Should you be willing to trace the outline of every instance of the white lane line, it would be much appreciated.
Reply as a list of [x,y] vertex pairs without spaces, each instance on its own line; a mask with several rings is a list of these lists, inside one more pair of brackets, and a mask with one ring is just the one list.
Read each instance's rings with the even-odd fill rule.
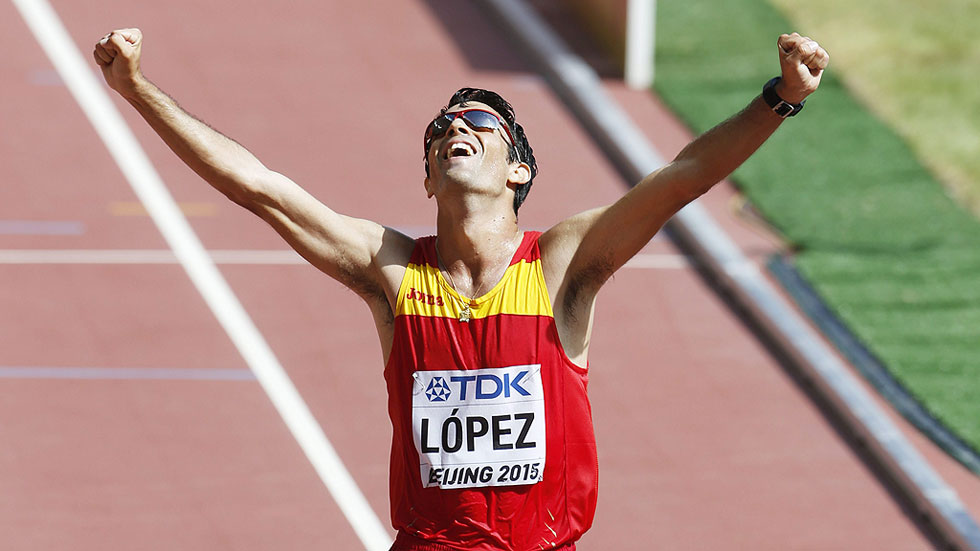
[[692,261],[688,256],[679,254],[637,254],[624,265],[624,268],[635,269],[647,269],[674,270],[687,269],[692,267]]
[[255,375],[250,369],[218,368],[155,368],[125,367],[19,366],[0,366],[0,378],[9,379],[52,379],[95,380],[148,380],[193,381],[256,381]]
[[[178,264],[177,256],[170,250],[138,249],[106,249],[102,250],[80,249],[8,249],[0,251],[0,264]],[[215,264],[274,265],[298,265],[309,266],[308,262],[290,248],[281,250],[214,250],[206,252]]]
[[82,222],[74,221],[43,221],[21,220],[0,220],[0,234],[5,235],[80,235],[84,233],[85,227]]
[[[170,250],[136,249],[106,249],[102,250],[80,249],[0,249],[0,265],[67,264],[178,264],[177,256]],[[308,262],[291,249],[277,249],[273,250],[212,250],[206,252],[215,264],[237,265],[297,265],[308,266]],[[676,254],[637,254],[623,267],[630,269],[655,269],[664,270],[685,269],[691,267],[691,262],[688,256]]]
[[385,551],[393,540],[366,500],[268,345],[210,258],[93,71],[94,61],[87,63],[47,0],[12,0],[37,40],[84,112],[192,281],[249,366],[360,539],[369,551]]

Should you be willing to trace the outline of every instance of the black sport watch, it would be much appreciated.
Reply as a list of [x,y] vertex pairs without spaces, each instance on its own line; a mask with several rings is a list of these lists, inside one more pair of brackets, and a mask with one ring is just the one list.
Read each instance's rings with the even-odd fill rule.
[[773,88],[781,81],[781,77],[777,76],[766,83],[763,87],[762,96],[765,101],[771,108],[773,112],[783,118],[794,116],[804,107],[805,99],[798,104],[793,104],[782,99]]

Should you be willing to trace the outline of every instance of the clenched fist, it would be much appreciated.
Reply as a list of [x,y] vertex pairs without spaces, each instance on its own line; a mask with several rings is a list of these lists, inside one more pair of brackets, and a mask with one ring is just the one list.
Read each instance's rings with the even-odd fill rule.
[[823,72],[829,62],[830,56],[819,44],[808,37],[802,36],[795,32],[781,35],[778,40],[778,47],[782,80],[777,86],[776,91],[781,98],[791,103],[799,103],[818,88]]
[[125,96],[129,92],[133,90],[142,77],[140,66],[142,35],[141,31],[136,28],[113,30],[103,37],[95,46],[93,54],[102,71],[104,77],[107,83],[112,89]]

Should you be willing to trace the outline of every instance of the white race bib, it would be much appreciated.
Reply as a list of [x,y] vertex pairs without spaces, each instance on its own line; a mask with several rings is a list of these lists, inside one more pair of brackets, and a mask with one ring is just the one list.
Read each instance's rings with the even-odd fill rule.
[[546,451],[543,385],[540,376],[540,364],[471,370],[421,371],[414,372],[415,383],[413,391],[413,429],[416,448],[419,454],[422,487],[439,487],[445,489],[535,484],[543,479]]

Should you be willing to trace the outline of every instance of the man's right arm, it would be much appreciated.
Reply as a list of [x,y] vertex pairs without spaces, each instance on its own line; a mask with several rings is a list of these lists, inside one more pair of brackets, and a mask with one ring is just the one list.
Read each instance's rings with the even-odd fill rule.
[[182,161],[210,184],[230,199],[266,220],[294,249],[315,266],[366,298],[383,291],[391,305],[413,245],[411,238],[370,221],[348,217],[331,210],[288,178],[266,167],[244,147],[187,113],[171,98],[143,76],[139,66],[142,35],[138,29],[123,29],[109,34],[97,44],[93,53],[109,86],[129,102]]

